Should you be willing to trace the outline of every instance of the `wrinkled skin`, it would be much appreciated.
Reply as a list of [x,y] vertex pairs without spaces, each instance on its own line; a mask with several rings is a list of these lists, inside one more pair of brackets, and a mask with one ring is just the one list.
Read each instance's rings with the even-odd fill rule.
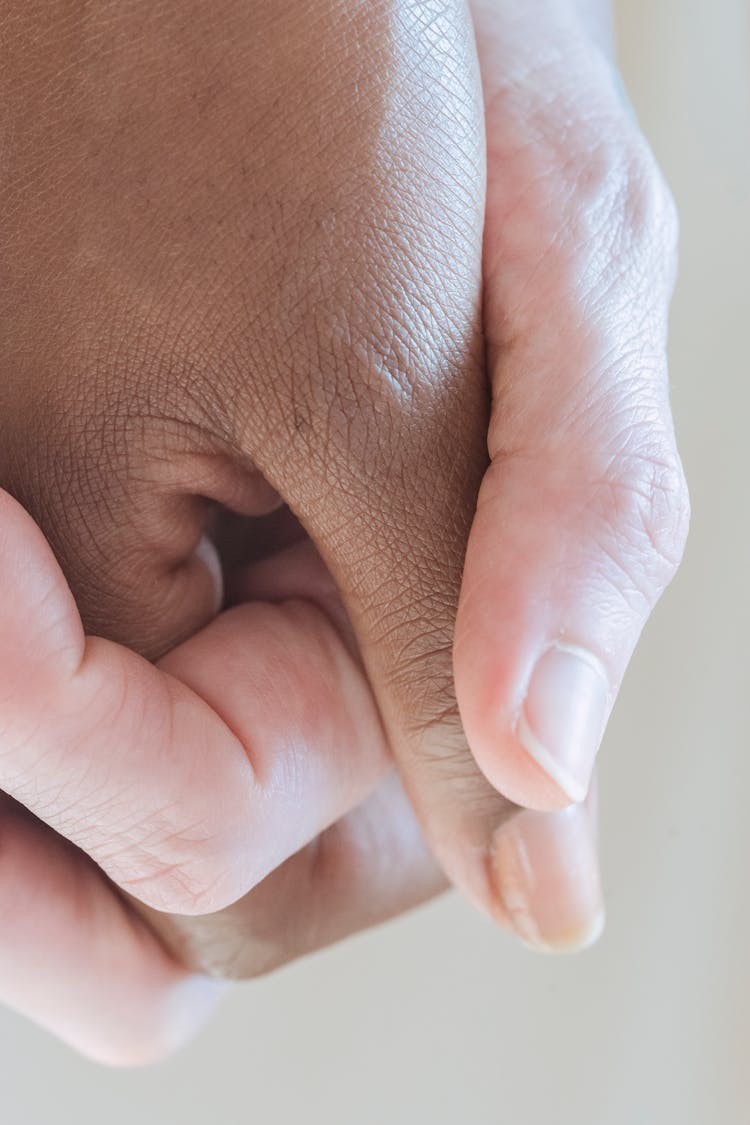
[[[4,691],[7,870],[4,903],[32,884],[48,892],[6,937],[3,995],[88,1053],[113,1061],[137,1061],[168,1051],[193,1028],[212,990],[186,979],[186,970],[250,976],[429,897],[444,884],[392,770],[395,762],[424,836],[448,877],[493,916],[540,945],[538,921],[518,899],[519,855],[531,856],[537,885],[555,905],[562,939],[585,927],[601,906],[586,807],[517,816],[500,792],[534,808],[557,810],[569,800],[518,744],[513,717],[532,647],[547,626],[529,606],[565,607],[548,628],[577,636],[576,604],[596,607],[582,629],[615,690],[644,618],[677,564],[684,535],[684,493],[660,374],[649,398],[626,364],[638,350],[614,315],[648,277],[654,284],[637,347],[660,363],[671,272],[663,208],[645,204],[666,197],[593,49],[584,75],[613,139],[597,173],[575,174],[576,130],[561,158],[522,61],[531,30],[503,4],[476,4],[488,115],[490,188],[486,230],[484,124],[472,25],[464,5],[443,0],[192,2],[11,2],[2,7],[2,322],[6,329],[0,481],[34,518],[55,553],[13,501],[3,499]],[[52,916],[63,933],[47,972],[69,982],[52,1003],[29,985]],[[591,266],[602,258],[589,214],[636,235],[611,276]],[[216,558],[198,545],[206,533],[220,547],[231,608],[217,616]],[[481,333],[483,233],[489,373]],[[597,597],[596,589],[623,594],[628,614]],[[113,982],[106,949],[118,948],[119,979]],[[631,412],[624,424],[622,387],[634,387]],[[565,87],[554,53],[544,75]],[[581,30],[562,18],[555,43]],[[540,126],[529,144],[518,132],[526,121]],[[594,288],[612,301],[597,319]],[[32,559],[21,575],[12,558]]]
[[[480,330],[481,248],[484,189],[481,98],[467,13],[445,4],[267,2],[83,4],[46,2],[8,8],[2,97],[8,124],[2,187],[4,203],[2,321],[7,328],[1,481],[38,521],[61,564],[88,632],[120,642],[153,659],[172,649],[215,616],[215,587],[195,548],[220,505],[247,518],[231,535],[253,545],[276,490],[315,542],[342,594],[387,733],[369,700],[349,702],[362,713],[345,727],[357,776],[324,815],[333,820],[369,794],[387,769],[391,751],[442,780],[446,806],[457,778],[466,786],[462,817],[479,845],[485,817],[499,824],[505,806],[469,759],[452,689],[451,640],[465,544],[483,465],[487,409]],[[229,905],[315,833],[255,840],[253,825],[242,826],[257,861],[226,884],[220,877],[236,858],[212,837],[198,875],[186,872],[171,816],[162,841],[147,831],[148,851],[128,835],[118,846],[92,832],[80,802],[73,814],[19,786],[13,794],[95,858],[121,887],[158,909],[200,915]],[[286,691],[310,696],[307,707],[325,708],[326,677],[348,698],[364,689],[358,658],[321,610],[279,606],[266,621],[247,620],[244,645],[262,647],[281,628],[302,637],[279,644]],[[358,926],[433,892],[443,882],[419,844],[415,868],[385,899],[354,912]],[[242,917],[221,970],[251,974],[319,941],[317,935],[279,938],[281,949],[258,955]],[[196,921],[197,939],[180,939],[194,968],[217,967],[219,953]],[[178,648],[163,665],[194,686],[206,664],[196,655],[182,669]],[[96,788],[96,804],[118,825],[122,799]],[[304,596],[318,571],[314,562],[296,579]],[[305,853],[292,864],[304,869],[287,896],[309,883]],[[152,924],[174,936],[172,926],[151,913]],[[323,671],[319,649],[336,649]],[[229,675],[226,656],[212,676]],[[100,739],[114,744],[102,717]],[[225,943],[226,921],[212,927]]]
[[[282,494],[326,554],[332,554],[342,519],[373,545],[371,587],[356,600],[393,606],[394,615],[413,602],[416,571],[444,569],[442,546],[408,543],[408,518],[452,542],[452,573],[441,586],[454,591],[443,617],[450,622],[467,529],[484,459],[485,391],[478,370],[483,161],[478,85],[467,21],[444,14],[445,4],[256,2],[252,4],[19,4],[2,73],[11,141],[4,160],[3,323],[7,328],[2,479],[41,524],[65,570],[87,627],[154,658],[188,636],[213,615],[213,594],[203,569],[187,562],[209,518],[207,499],[251,516],[263,507],[255,486],[259,471]],[[415,633],[428,647],[449,646],[450,632],[426,630],[443,597],[437,594]],[[448,485],[445,446],[461,455],[461,473]],[[398,678],[399,654],[388,652]]]

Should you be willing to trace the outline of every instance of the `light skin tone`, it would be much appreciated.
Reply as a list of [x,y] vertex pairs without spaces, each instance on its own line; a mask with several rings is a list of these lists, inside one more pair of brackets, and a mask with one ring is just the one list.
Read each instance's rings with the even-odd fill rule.
[[131,1064],[168,1054],[198,1027],[223,987],[213,977],[254,975],[425,900],[451,881],[482,909],[538,948],[570,948],[592,941],[602,921],[591,796],[585,803],[600,736],[643,622],[680,561],[688,507],[668,409],[664,346],[674,263],[674,220],[668,194],[618,90],[606,53],[606,11],[591,4],[475,2],[472,21],[462,3],[222,2],[218,3],[5,3],[3,131],[4,270],[0,315],[7,330],[0,478],[13,496],[0,499],[3,848],[0,996],[93,1058]]

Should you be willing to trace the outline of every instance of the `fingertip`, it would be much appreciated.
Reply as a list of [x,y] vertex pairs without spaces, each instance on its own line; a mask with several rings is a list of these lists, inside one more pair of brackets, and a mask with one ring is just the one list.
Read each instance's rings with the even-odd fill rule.
[[527,733],[519,720],[520,732],[503,734],[498,730],[492,745],[488,747],[483,739],[469,739],[475,757],[480,768],[494,788],[509,801],[523,808],[540,812],[553,812],[562,810],[586,798],[588,790],[577,786],[574,780],[560,776],[560,772],[553,768],[545,768],[549,764],[541,753],[531,754],[524,738]]
[[[142,1026],[129,1035],[119,1034],[70,1038],[56,1029],[69,1044],[92,1062],[112,1069],[123,1070],[143,1069],[163,1063],[178,1053],[196,1037],[212,1017],[229,987],[225,982],[201,975],[176,974],[176,980],[149,996],[151,1011],[143,1004]],[[133,1023],[141,1022],[135,1017]]]
[[554,812],[584,801],[588,795],[596,757],[600,746],[609,707],[608,696],[604,704],[596,691],[586,691],[584,686],[556,684],[554,689],[538,680],[548,678],[548,661],[546,654],[539,661],[538,670],[518,705],[514,706],[501,691],[491,692],[492,702],[484,704],[475,697],[459,696],[467,737],[477,764],[493,787],[509,801],[524,808],[541,812]]
[[152,1065],[170,1058],[195,1038],[215,1013],[230,987],[228,982],[199,974],[186,974],[164,992],[156,1023],[158,1033],[144,1057],[124,1061],[121,1065]]
[[515,735],[522,748],[565,799],[565,803],[578,803],[585,800],[611,705],[611,694],[607,674],[602,662],[592,653],[578,645],[555,640],[543,649],[534,666],[515,724]]
[[604,929],[605,913],[600,877],[593,801],[551,813],[524,810],[500,826],[493,841],[491,856],[492,870],[498,895],[511,926],[523,943],[536,951],[560,953],[581,951],[596,943]]
[[[557,736],[557,715],[553,712],[547,723],[539,721],[546,715],[539,698],[544,686],[537,681],[532,691],[534,659],[524,659],[524,638],[522,632],[515,644],[511,643],[509,628],[507,646],[498,646],[487,625],[498,616],[488,609],[482,614],[477,612],[475,604],[463,603],[459,609],[459,622],[454,649],[454,671],[457,697],[466,737],[477,764],[491,785],[509,801],[524,808],[545,812],[560,810],[585,798],[590,775],[578,776],[557,760],[544,738],[550,732]],[[563,702],[569,709],[572,701],[566,697]],[[542,670],[544,675],[546,662],[541,660]]]

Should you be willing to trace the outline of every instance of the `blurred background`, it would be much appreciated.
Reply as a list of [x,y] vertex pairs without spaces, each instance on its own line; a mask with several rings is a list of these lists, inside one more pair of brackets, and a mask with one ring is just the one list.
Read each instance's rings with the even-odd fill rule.
[[693,498],[694,523],[684,568],[656,614],[633,664],[607,738],[600,776],[603,864],[609,911],[608,927],[598,947],[573,959],[550,959],[524,951],[454,896],[234,992],[203,1036],[178,1058],[145,1072],[113,1072],[90,1065],[12,1013],[0,1011],[0,1120],[7,1125],[183,1125],[305,1122],[309,1125],[549,1125],[746,1125],[750,1122],[749,1025],[750,995],[750,683],[750,534],[748,461],[750,394],[750,7],[745,0],[621,0],[619,18],[622,68],[631,97],[677,196],[683,222],[682,273],[673,315],[672,380],[677,426]]

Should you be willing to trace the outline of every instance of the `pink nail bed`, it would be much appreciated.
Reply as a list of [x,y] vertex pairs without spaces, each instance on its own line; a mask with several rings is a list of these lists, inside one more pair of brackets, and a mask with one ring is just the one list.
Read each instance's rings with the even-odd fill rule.
[[593,654],[577,646],[556,642],[543,652],[533,671],[516,729],[517,737],[526,750],[573,802],[581,802],[587,794],[594,763],[605,727],[610,703],[610,692],[606,673],[601,663]]

